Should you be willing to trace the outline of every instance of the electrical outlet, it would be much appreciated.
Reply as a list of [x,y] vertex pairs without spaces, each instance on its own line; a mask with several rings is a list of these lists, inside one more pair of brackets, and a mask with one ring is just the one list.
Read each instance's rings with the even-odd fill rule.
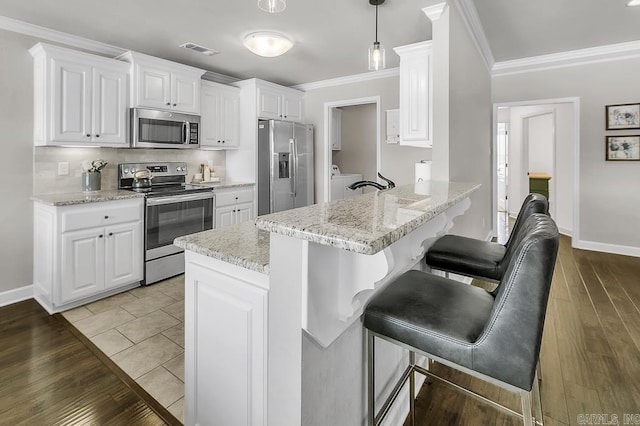
[[58,175],[69,175],[69,163],[67,162],[59,162],[58,165]]

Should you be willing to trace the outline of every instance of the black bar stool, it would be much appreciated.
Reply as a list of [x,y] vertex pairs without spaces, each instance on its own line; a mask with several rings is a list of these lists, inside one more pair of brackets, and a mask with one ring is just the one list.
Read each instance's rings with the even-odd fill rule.
[[440,238],[430,247],[425,256],[425,262],[430,268],[472,277],[493,282],[499,282],[504,274],[515,245],[517,245],[519,234],[526,220],[531,214],[538,213],[548,214],[548,201],[542,194],[532,193],[525,198],[518,215],[512,232],[505,245],[456,235],[446,235]]
[[[416,371],[452,385],[468,394],[522,419],[527,426],[542,422],[542,410],[538,382],[535,378],[548,299],[557,254],[559,235],[555,223],[548,215],[532,214],[522,226],[523,236],[517,244],[495,295],[482,289],[442,277],[414,270],[410,270],[391,283],[372,298],[365,309],[364,317],[367,339],[368,379],[368,425],[378,425],[408,378],[410,381],[410,423],[414,425],[414,376]],[[374,336],[386,340],[409,350],[409,365],[377,416],[375,412],[374,371]],[[452,383],[415,364],[415,352],[431,359],[519,394],[522,401],[522,415],[508,408]],[[535,411],[535,417],[532,411],[532,398]]]

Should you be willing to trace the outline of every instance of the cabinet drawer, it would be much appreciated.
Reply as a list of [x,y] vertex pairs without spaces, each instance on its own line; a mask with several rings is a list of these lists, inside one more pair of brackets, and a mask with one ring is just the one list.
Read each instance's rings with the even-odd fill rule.
[[248,203],[253,202],[253,190],[242,190],[240,191],[224,192],[220,192],[214,191],[216,195],[216,207],[218,207],[240,203]]
[[92,203],[91,205],[75,206],[66,207],[61,218],[61,232],[65,232],[100,226],[103,226],[126,222],[142,220],[143,214],[142,200],[128,200],[122,201]]

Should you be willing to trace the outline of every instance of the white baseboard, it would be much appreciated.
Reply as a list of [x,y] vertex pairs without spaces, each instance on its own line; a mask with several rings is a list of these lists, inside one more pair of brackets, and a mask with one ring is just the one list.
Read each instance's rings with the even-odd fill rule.
[[572,230],[564,228],[558,227],[558,230],[560,234],[570,237],[572,237]]
[[638,257],[640,257],[640,247],[624,246],[611,244],[580,240],[573,240],[571,245],[575,248],[593,251],[624,255]]
[[4,292],[0,292],[0,307],[8,305],[22,301],[28,299],[33,298],[33,286],[31,285],[26,286],[10,290]]

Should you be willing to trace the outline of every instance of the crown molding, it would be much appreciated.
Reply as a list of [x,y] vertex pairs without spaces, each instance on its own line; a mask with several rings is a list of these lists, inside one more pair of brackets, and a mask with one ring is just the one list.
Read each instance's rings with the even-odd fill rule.
[[495,60],[475,6],[472,0],[452,0],[452,2],[457,8],[461,15],[463,21],[473,40],[483,59],[488,70],[491,72],[495,64]]
[[231,85],[241,80],[238,78],[223,74],[212,71],[206,71],[202,77],[203,79],[223,84]]
[[640,57],[640,40],[634,41],[557,53],[507,61],[496,62],[492,69],[492,76],[497,76],[575,66],[601,62],[612,61]]
[[114,57],[124,53],[126,49],[77,36],[17,20],[0,15],[0,29],[2,29],[50,41],[63,44],[92,52]]
[[315,82],[307,83],[291,86],[292,88],[304,91],[349,84],[378,79],[399,76],[399,68],[396,67],[379,71],[370,72],[335,78]]
[[423,12],[431,22],[440,19],[445,10],[447,5],[446,2],[444,2],[432,6],[426,7],[422,9]]

